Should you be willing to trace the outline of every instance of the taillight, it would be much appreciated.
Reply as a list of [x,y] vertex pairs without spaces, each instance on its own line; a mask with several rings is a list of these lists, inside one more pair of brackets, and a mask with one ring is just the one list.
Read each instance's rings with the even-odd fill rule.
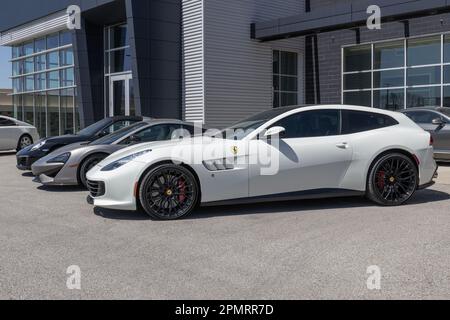
[[432,135],[430,135],[430,140],[429,145],[432,146],[434,145],[434,139]]

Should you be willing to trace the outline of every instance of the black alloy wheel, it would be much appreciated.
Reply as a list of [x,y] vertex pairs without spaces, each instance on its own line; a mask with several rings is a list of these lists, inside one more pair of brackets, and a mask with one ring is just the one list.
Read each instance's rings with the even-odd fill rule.
[[416,191],[418,184],[418,171],[412,160],[408,157],[402,154],[387,154],[376,161],[371,170],[368,182],[368,198],[378,204],[386,206],[397,206],[402,204],[409,200]]
[[99,163],[104,160],[107,156],[106,154],[94,154],[85,159],[81,165],[79,171],[79,180],[81,184],[85,187],[87,187],[87,178],[86,176],[89,171]]
[[197,181],[191,172],[186,168],[177,165],[165,164],[157,167],[146,174],[140,186],[139,193],[140,202],[146,213],[153,218],[160,220],[174,220],[186,216],[194,210],[197,204],[199,196],[199,189]]

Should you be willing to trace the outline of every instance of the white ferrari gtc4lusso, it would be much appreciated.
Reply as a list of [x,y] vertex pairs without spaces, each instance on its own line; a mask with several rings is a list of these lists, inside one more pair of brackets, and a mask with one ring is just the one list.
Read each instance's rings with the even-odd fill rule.
[[112,209],[135,210],[142,208],[153,218],[169,220],[183,217],[190,213],[199,205],[212,205],[357,195],[365,195],[378,205],[389,206],[401,205],[411,198],[416,190],[430,186],[437,175],[437,165],[433,158],[433,142],[430,135],[401,113],[362,107],[325,105],[273,109],[253,116],[219,133],[157,143],[148,143],[129,147],[111,155],[87,173],[89,192],[88,202],[96,206]]

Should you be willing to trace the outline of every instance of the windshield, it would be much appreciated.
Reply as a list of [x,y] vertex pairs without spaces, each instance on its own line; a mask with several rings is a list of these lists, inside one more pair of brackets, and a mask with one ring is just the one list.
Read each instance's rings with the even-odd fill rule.
[[441,108],[439,111],[445,115],[450,118],[450,108]]
[[288,107],[272,109],[252,116],[223,130],[221,133],[225,139],[232,140],[241,140],[257,129],[265,123],[272,119],[292,110],[300,108],[296,106],[294,107]]
[[125,137],[137,129],[148,125],[149,124],[144,122],[140,122],[133,125],[126,127],[123,128],[113,133],[106,136],[100,138],[90,143],[90,145],[108,145],[113,143]]
[[108,119],[104,119],[91,125],[78,132],[78,135],[87,136],[92,136],[94,135],[108,124],[112,121],[111,120],[107,118]]

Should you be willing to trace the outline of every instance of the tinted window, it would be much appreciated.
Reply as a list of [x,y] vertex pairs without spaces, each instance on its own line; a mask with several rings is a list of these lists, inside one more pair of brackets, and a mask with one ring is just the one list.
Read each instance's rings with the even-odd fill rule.
[[121,139],[129,134],[135,130],[136,130],[147,125],[145,122],[140,122],[135,124],[128,127],[125,127],[113,133],[96,140],[95,141],[90,143],[92,145],[107,145],[111,144],[120,139]]
[[358,111],[343,110],[342,113],[343,118],[342,121],[342,134],[349,134],[367,131],[373,130],[396,125],[399,123],[389,116],[375,113]]
[[412,111],[410,112],[406,112],[405,114],[415,122],[418,123],[424,123],[431,124],[433,120],[437,118],[441,118],[439,115],[433,112],[429,111]]
[[0,126],[3,127],[12,126],[16,126],[15,122],[11,120],[4,118],[0,118]]
[[280,126],[285,128],[286,130],[282,138],[299,138],[314,137],[338,135],[339,134],[340,120],[340,114],[339,110],[320,110],[316,111],[310,111],[302,112],[292,115],[281,120],[273,126]]
[[[174,132],[182,127],[178,124],[164,124],[162,125],[157,125],[150,127],[144,129],[139,132],[134,134],[133,137],[135,142],[146,142],[161,141],[170,140]],[[121,144],[128,144],[132,141],[129,137],[128,139],[124,140]]]
[[122,121],[117,121],[112,124],[112,125],[105,129],[106,130],[111,133],[113,133],[121,129],[129,126],[135,123],[137,121],[124,120],[120,120]]

